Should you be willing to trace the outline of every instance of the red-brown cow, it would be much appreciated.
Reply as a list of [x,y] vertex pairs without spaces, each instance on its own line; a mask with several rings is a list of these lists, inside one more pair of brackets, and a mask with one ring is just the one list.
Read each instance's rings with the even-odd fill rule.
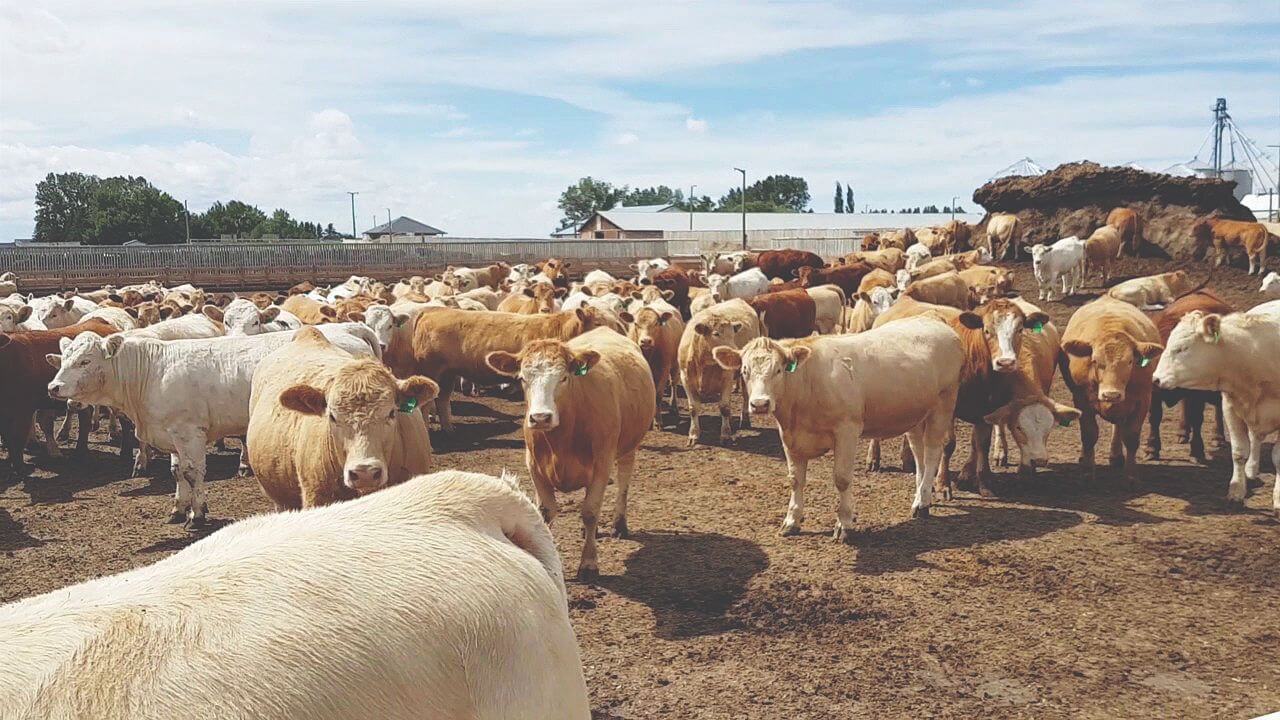
[[821,257],[812,252],[789,249],[761,251],[753,256],[747,256],[741,266],[734,269],[736,273],[754,266],[758,268],[770,279],[780,279],[787,281],[797,277],[796,272],[801,267],[822,268],[825,264]]
[[800,280],[801,286],[806,288],[829,284],[838,285],[848,298],[856,296],[862,278],[871,272],[874,268],[865,262],[857,261],[846,265],[827,268],[800,267],[797,271],[797,276]]
[[684,271],[676,268],[669,268],[654,275],[651,282],[656,287],[664,291],[671,291],[672,295],[666,300],[680,311],[683,319],[688,319],[690,315],[689,279]]
[[[92,320],[52,330],[0,333],[0,397],[5,398],[0,404],[0,437],[8,451],[10,463],[17,472],[26,468],[23,453],[31,432],[34,413],[38,410],[57,410],[66,406],[65,401],[59,403],[50,399],[47,388],[56,371],[46,359],[46,354],[60,355],[61,351],[59,343],[62,338],[74,338],[82,332],[92,332],[105,337],[118,329],[103,320]],[[51,414],[47,419],[42,419],[41,428],[45,435],[46,446],[52,456],[57,454]],[[87,433],[88,425],[82,421],[81,426]]]
[[762,294],[747,300],[759,317],[768,337],[774,339],[807,337],[816,332],[816,304],[812,297],[804,290],[791,290],[783,292]]

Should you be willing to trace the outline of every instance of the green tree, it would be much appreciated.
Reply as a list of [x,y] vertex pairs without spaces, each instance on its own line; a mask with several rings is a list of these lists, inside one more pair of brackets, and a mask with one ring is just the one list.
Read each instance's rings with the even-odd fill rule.
[[59,174],[49,173],[36,187],[36,219],[33,239],[37,242],[88,242],[93,235],[93,196],[100,182],[98,177],[84,173],[73,172]]
[[224,203],[215,201],[201,217],[201,226],[208,231],[209,237],[218,237],[228,235],[238,238],[249,237],[251,232],[259,225],[268,219],[265,213],[255,206],[234,200]]
[[840,182],[838,180],[835,185],[834,204],[834,213],[845,213],[844,194],[843,189]]
[[575,184],[568,187],[560,196],[558,206],[564,215],[558,229],[562,230],[580,225],[598,211],[612,209],[628,194],[627,186],[617,188],[605,181],[599,181],[589,176],[581,179]]
[[663,204],[682,205],[685,201],[682,191],[678,189],[673,189],[663,184],[652,188],[636,188],[628,190],[621,201],[622,206],[657,205]]
[[855,211],[854,195],[851,184],[846,183],[846,200],[845,205],[847,213],[854,213]]
[[99,181],[92,199],[93,234],[86,240],[86,244],[117,245],[136,240],[149,244],[179,243],[185,241],[184,212],[182,204],[141,177],[112,177]]
[[[747,187],[747,212],[803,212],[808,206],[811,199],[806,181],[802,178],[786,175],[771,175]],[[717,210],[724,212],[739,211],[741,204],[741,189],[733,188],[720,199]]]

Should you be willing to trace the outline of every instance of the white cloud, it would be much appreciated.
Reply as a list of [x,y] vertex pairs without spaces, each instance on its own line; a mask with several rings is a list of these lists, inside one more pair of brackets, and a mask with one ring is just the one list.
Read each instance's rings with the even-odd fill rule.
[[636,144],[640,140],[639,136],[631,132],[625,132],[616,136],[614,140],[615,144],[624,146]]
[[691,116],[688,116],[685,121],[685,128],[691,132],[698,133],[705,133],[708,128],[708,121],[701,119],[697,119]]

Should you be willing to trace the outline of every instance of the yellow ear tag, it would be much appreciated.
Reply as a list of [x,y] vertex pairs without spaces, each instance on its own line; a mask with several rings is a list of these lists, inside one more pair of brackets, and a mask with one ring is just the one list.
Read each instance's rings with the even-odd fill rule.
[[574,370],[574,376],[584,376],[588,373],[589,367],[585,364],[580,366]]
[[410,397],[402,403],[399,407],[400,412],[405,413],[410,413],[414,411],[418,404],[418,399],[415,397]]
[[785,371],[789,373],[794,373],[797,369],[799,363],[795,360],[791,360],[785,367]]

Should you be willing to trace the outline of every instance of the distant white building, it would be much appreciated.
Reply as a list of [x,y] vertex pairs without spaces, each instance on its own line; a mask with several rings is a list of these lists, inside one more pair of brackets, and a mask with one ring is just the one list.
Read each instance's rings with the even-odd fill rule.
[[1002,169],[989,178],[989,181],[1005,177],[1030,177],[1039,176],[1047,174],[1048,170],[1038,164],[1029,157],[1025,157]]
[[401,216],[390,222],[369,229],[362,234],[362,239],[353,242],[379,243],[392,242],[422,242],[445,235],[445,231],[439,229],[405,216]]

